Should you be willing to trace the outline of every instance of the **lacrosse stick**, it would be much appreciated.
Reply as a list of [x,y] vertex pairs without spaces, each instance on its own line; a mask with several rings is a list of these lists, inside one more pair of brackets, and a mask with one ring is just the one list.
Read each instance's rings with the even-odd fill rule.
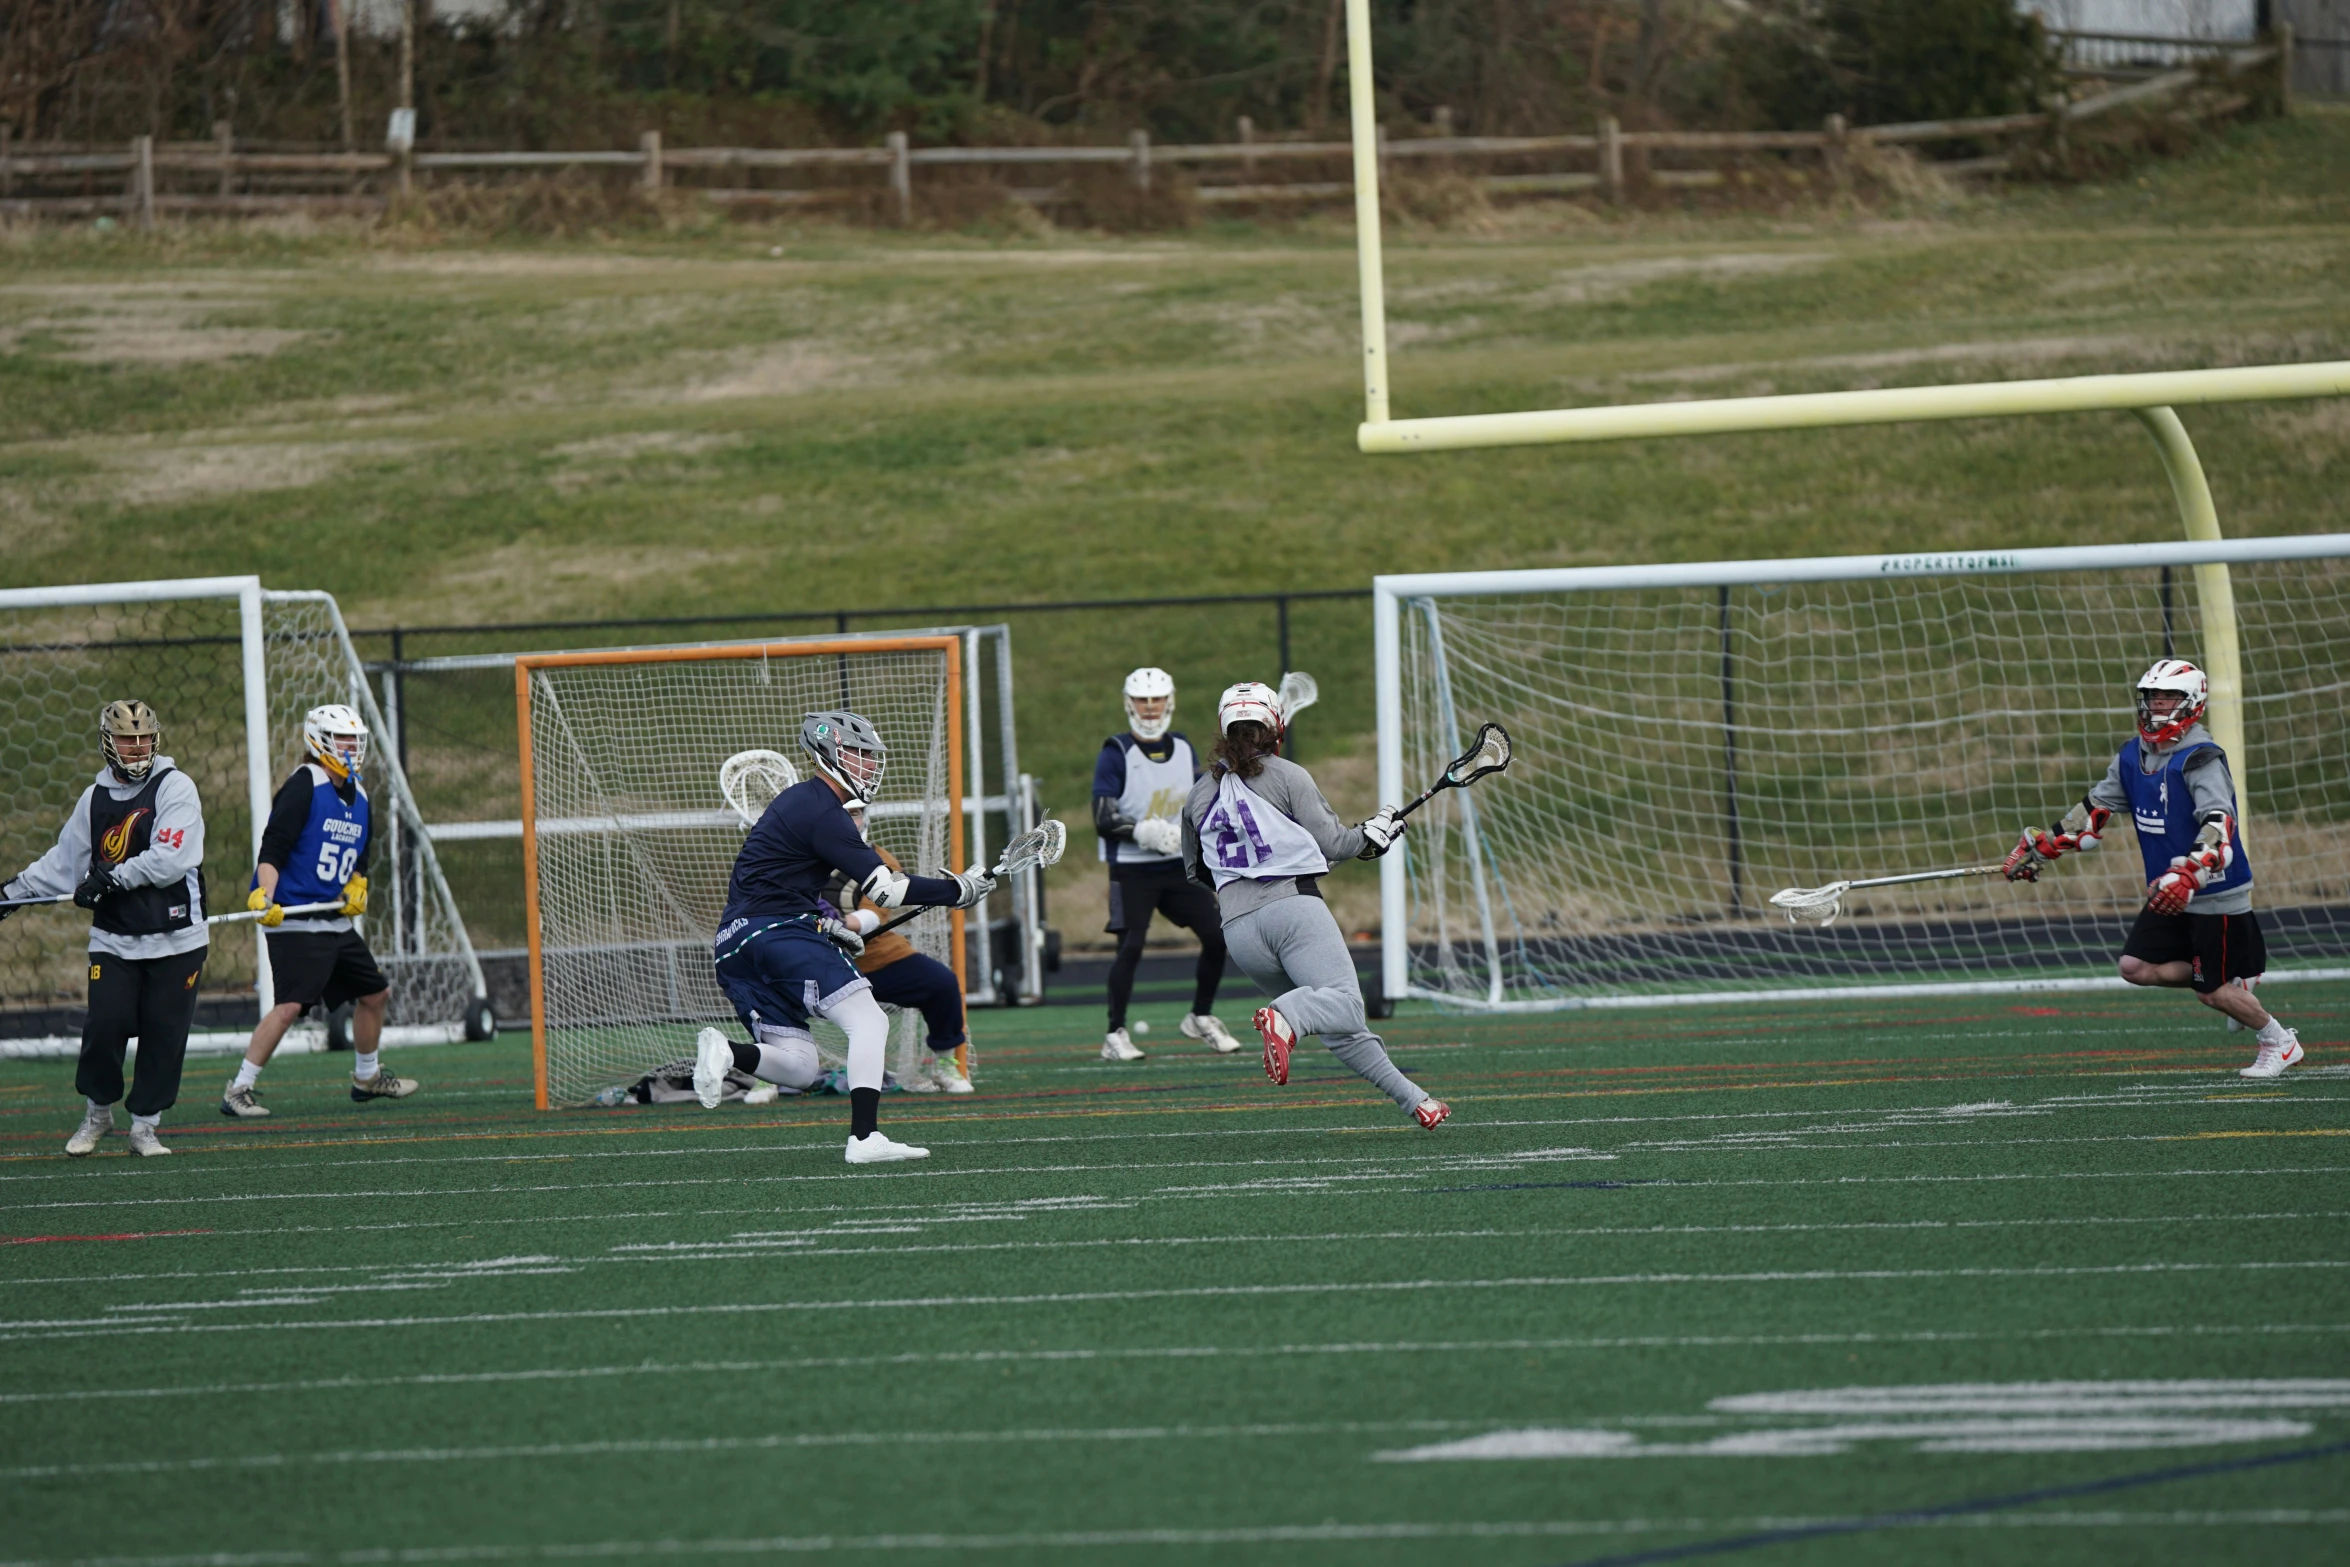
[[[338,912],[343,908],[341,902],[321,902],[310,904],[285,907],[282,912],[288,917]],[[207,925],[257,921],[268,911],[264,909],[241,911],[227,914],[208,916],[206,921]]]
[[778,794],[800,782],[795,768],[785,756],[770,750],[752,748],[727,758],[719,772],[719,791],[747,829],[755,825],[764,810]]
[[1854,889],[1997,874],[2004,868],[1999,863],[1952,869],[1837,882],[1814,888],[1788,888],[1772,894],[1770,904],[1786,913],[1790,923],[1809,920],[1824,926],[1833,922],[1841,912],[1841,899],[1846,892]]
[[1301,671],[1293,671],[1283,674],[1278,690],[1278,702],[1285,727],[1298,713],[1318,703],[1318,683],[1312,675]]
[[12,911],[22,908],[71,902],[75,894],[69,892],[53,895],[0,901],[0,910]]
[[[1058,863],[1065,849],[1067,828],[1060,820],[1049,820],[1017,836],[1004,846],[990,874],[998,878],[1033,868],[1048,867]],[[869,941],[941,906],[926,905],[891,918],[865,937]]]
[[1447,766],[1439,779],[1397,813],[1399,822],[1443,790],[1464,787],[1488,775],[1506,769],[1512,758],[1512,743],[1508,734],[1498,723],[1487,722],[1481,726],[1471,747]]

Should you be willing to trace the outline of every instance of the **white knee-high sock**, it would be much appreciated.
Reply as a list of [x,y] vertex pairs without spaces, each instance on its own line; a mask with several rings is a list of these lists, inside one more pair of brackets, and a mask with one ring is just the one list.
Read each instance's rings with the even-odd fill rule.
[[833,1004],[827,1015],[848,1034],[847,1083],[852,1090],[862,1088],[878,1090],[882,1087],[889,1024],[885,1014],[869,990],[861,990]]

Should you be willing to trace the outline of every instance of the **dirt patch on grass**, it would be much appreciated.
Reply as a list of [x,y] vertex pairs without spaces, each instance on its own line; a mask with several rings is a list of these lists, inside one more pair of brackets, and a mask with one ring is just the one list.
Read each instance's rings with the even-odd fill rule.
[[658,430],[614,434],[557,446],[554,450],[557,455],[581,461],[627,461],[651,455],[692,455],[741,443],[743,437],[738,434]]
[[815,343],[797,342],[765,345],[707,357],[712,367],[677,386],[652,394],[665,402],[683,401],[693,403],[750,398],[799,396],[822,390],[893,385],[927,356],[913,354],[861,355]]
[[1763,361],[1691,366],[1632,372],[1627,380],[1684,384],[1736,378],[1764,373],[1812,369],[1887,370],[1930,364],[1997,364],[2028,366],[2082,359],[2121,359],[2138,363],[2175,358],[2175,345],[2138,335],[2051,337],[1971,343],[1947,343],[1908,348]]
[[84,364],[121,364],[168,367],[268,356],[311,335],[303,331],[220,322],[212,319],[224,311],[252,309],[257,301],[247,293],[167,291],[117,285],[52,286],[0,289],[0,297],[34,298],[49,307],[0,329],[0,351],[45,352],[46,357]]
[[134,448],[113,454],[109,461],[110,490],[120,505],[151,506],[310,486],[330,480],[352,461],[403,455],[418,449],[414,442],[244,444]]
[[1837,258],[1826,252],[1758,252],[1697,256],[1664,256],[1594,264],[1557,271],[1549,285],[1523,296],[1520,303],[1529,306],[1596,303],[1620,298],[1643,286],[1654,283],[1688,279],[1710,282],[1774,275],[1817,268]]
[[[512,618],[517,611],[517,584],[527,584],[529,612],[535,616],[589,615],[684,582],[715,583],[754,567],[773,569],[773,551],[764,548],[716,549],[671,545],[576,547],[560,543],[516,542],[475,554],[413,584],[409,598],[401,603],[371,607],[371,612],[428,611],[457,623]],[[585,646],[600,640],[583,634]]]

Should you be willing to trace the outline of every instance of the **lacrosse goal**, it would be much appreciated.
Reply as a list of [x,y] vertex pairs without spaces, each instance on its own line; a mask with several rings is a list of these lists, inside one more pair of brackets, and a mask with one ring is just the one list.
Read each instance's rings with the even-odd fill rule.
[[[311,707],[338,701],[358,708],[374,735],[365,772],[377,820],[367,938],[392,988],[387,1038],[396,1043],[487,1037],[493,1024],[481,970],[413,801],[394,743],[331,594],[265,590],[255,577],[227,577],[0,591],[0,763],[10,802],[0,821],[0,876],[12,875],[52,845],[59,826],[97,770],[96,714],[107,701],[134,696],[154,706],[163,726],[163,751],[198,785],[206,815],[206,883],[212,913],[241,909],[273,791],[302,755],[301,718]],[[0,927],[0,1054],[50,1053],[73,1046],[83,1004],[88,915],[69,906],[26,909]],[[232,928],[214,936],[198,1012],[195,1046],[240,1044],[273,996],[259,932]]]
[[[880,796],[867,813],[870,837],[916,874],[936,875],[963,863],[961,637],[912,635],[521,656],[515,659],[536,1096],[540,1108],[589,1102],[600,1091],[691,1053],[695,1032],[713,1024],[739,1034],[732,1008],[716,984],[710,950],[747,820],[776,784],[808,768],[796,741],[805,714],[846,707],[873,721],[889,750]],[[917,946],[963,973],[964,915],[944,910],[905,927]],[[837,1065],[846,1044],[829,1025],[817,1027],[819,1051]],[[763,750],[774,760],[746,774],[738,759]]]
[[2029,886],[1974,876],[1850,890],[1835,924],[1789,924],[1768,903],[1775,890],[1997,862],[2027,825],[2049,824],[2094,783],[2133,727],[2133,681],[2159,655],[2201,661],[2207,630],[2202,567],[2227,566],[2241,651],[2241,697],[2226,711],[2216,684],[2209,726],[2230,751],[2274,976],[2350,974],[2350,723],[2350,534],[2300,538],[1378,578],[1375,589],[1381,799],[1408,799],[1451,758],[1480,720],[1500,720],[1518,741],[1518,763],[1504,779],[1436,796],[1383,866],[1384,989],[1475,1009],[1528,1009],[1807,995],[2119,985],[2111,964],[2145,895],[2136,846],[2118,822],[2100,853],[2066,861]]

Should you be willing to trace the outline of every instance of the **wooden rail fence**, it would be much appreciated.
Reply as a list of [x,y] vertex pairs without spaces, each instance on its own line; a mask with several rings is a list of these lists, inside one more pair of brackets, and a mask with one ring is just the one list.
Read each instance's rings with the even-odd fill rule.
[[[647,191],[687,187],[709,202],[790,206],[871,199],[872,186],[771,188],[680,183],[680,172],[882,170],[888,206],[900,221],[911,220],[917,168],[1121,167],[1136,191],[1148,192],[1161,167],[1213,171],[1190,188],[1193,199],[1218,206],[1350,198],[1352,180],[1267,180],[1269,166],[1344,160],[1352,150],[1347,142],[1261,139],[1244,117],[1237,142],[1159,145],[1137,130],[1123,146],[914,147],[897,131],[878,148],[665,148],[659,132],[645,131],[636,150],[474,151],[357,153],[240,150],[224,124],[212,142],[173,143],[140,136],[121,151],[13,149],[0,126],[0,214],[31,216],[120,216],[144,229],[164,213],[209,214],[382,209],[391,191],[356,188],[371,181],[406,194],[417,174],[627,169]],[[1819,131],[1624,131],[1613,117],[1602,117],[1592,132],[1531,137],[1435,136],[1380,140],[1382,165],[1455,165],[1473,160],[1587,158],[1589,169],[1483,174],[1471,182],[1492,194],[1599,190],[1612,199],[1640,180],[1659,187],[1703,187],[1724,182],[1720,167],[1655,167],[1653,154],[1693,157],[1809,151],[1838,177],[1855,149],[2054,133],[2127,107],[2148,106],[2271,65],[2289,80],[2291,32],[2282,28],[2272,44],[2203,46],[2200,63],[2136,73],[2143,79],[2044,111],[1985,118],[1849,127],[1833,115]],[[1996,173],[2010,166],[2008,153],[1940,163],[1947,172]],[[1058,187],[1013,187],[1013,197],[1044,205],[1067,197]],[[19,194],[19,184],[51,185],[79,177],[83,194]],[[159,189],[164,174],[212,177],[210,189]],[[255,190],[253,185],[315,183],[340,182],[343,190]],[[2231,93],[2204,107],[2205,114],[2232,113],[2250,100]],[[93,189],[101,175],[121,177],[120,193]],[[2176,45],[2191,41],[2086,35]]]

